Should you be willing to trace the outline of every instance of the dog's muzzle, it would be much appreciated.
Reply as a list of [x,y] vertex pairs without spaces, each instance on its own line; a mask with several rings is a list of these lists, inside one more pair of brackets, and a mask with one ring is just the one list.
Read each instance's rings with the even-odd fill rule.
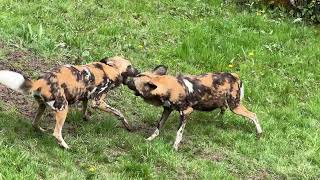
[[131,80],[128,80],[133,78],[131,77],[136,77],[140,72],[136,69],[131,66],[127,67],[127,70],[123,73],[122,74],[123,80],[123,84],[127,85],[127,83]]
[[130,65],[127,69],[126,72],[127,72],[127,76],[130,77],[136,77],[140,72],[135,68]]
[[125,85],[127,85],[129,89],[133,90],[134,91],[136,96],[140,96],[140,94],[138,90],[137,90],[134,82],[134,78],[130,77],[128,78],[127,79],[125,83]]

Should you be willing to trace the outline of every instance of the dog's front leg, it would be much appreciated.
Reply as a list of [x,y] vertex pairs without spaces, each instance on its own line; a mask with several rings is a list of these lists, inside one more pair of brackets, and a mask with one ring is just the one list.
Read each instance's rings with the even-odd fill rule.
[[178,147],[182,139],[183,132],[186,124],[187,118],[188,115],[192,113],[193,109],[192,107],[188,107],[188,108],[182,111],[180,111],[180,121],[179,126],[176,137],[175,142],[173,146],[174,149],[177,150],[178,150]]
[[93,103],[93,107],[96,108],[97,108],[103,111],[111,113],[118,117],[119,121],[120,119],[121,121],[125,127],[128,131],[131,131],[131,128],[128,122],[122,113],[118,110],[110,106],[105,102],[102,100],[98,100],[100,101],[96,101]]
[[165,122],[168,118],[172,111],[173,110],[167,107],[164,107],[164,110],[161,117],[159,121],[158,120],[157,128],[152,135],[148,138],[146,139],[149,141],[153,140],[153,139],[159,135],[160,128],[164,125]]
[[62,128],[64,124],[68,111],[68,106],[66,106],[61,110],[57,110],[55,114],[56,123],[53,135],[58,141],[58,142],[63,148],[68,149],[70,148],[64,140],[62,136]]

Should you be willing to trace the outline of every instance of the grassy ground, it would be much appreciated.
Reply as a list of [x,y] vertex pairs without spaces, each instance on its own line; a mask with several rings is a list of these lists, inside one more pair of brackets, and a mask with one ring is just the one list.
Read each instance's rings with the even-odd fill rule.
[[[69,114],[64,132],[65,140],[72,148],[69,152],[59,148],[52,136],[32,131],[31,119],[20,114],[15,106],[8,106],[3,100],[0,105],[0,179],[154,179],[175,179],[250,178],[254,179],[277,178],[320,178],[320,104],[320,58],[320,30],[315,27],[292,23],[292,19],[282,18],[271,18],[269,13],[240,11],[232,6],[222,6],[220,1],[186,1],[182,0],[170,1],[83,1],[18,1],[0,0],[0,39],[4,44],[0,50],[0,62],[8,62],[8,51],[28,51],[50,64],[63,61],[70,63],[84,63],[94,61],[106,56],[123,55],[132,60],[133,64],[143,70],[148,70],[159,64],[168,65],[171,75],[181,72],[193,74],[219,71],[238,72],[244,81],[246,89],[245,103],[249,109],[257,113],[265,133],[259,141],[255,137],[254,126],[244,119],[229,112],[222,118],[216,118],[217,111],[209,113],[194,112],[187,125],[182,144],[178,152],[174,152],[171,146],[176,133],[177,123],[177,114],[171,117],[161,132],[159,137],[152,142],[143,140],[151,133],[156,121],[160,117],[161,109],[144,103],[141,99],[136,98],[125,86],[115,90],[108,102],[122,110],[137,130],[131,133],[124,130],[116,119],[108,114],[94,113],[91,122],[82,122],[80,113],[75,109]],[[29,74],[33,76],[44,69],[30,69]],[[52,117],[47,116],[48,121],[53,122]],[[41,126],[48,127],[47,122]],[[30,61],[27,54],[25,60]]]

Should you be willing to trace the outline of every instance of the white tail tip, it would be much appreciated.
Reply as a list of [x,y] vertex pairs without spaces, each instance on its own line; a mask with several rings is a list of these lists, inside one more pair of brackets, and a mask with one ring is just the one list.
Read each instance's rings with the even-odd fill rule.
[[19,92],[23,92],[21,88],[21,87],[25,81],[25,78],[20,74],[16,72],[5,70],[1,70],[0,73],[0,84],[2,84],[9,88]]

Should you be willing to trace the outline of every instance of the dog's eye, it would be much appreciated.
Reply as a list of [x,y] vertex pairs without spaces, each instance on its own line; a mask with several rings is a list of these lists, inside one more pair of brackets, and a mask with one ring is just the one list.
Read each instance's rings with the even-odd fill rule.
[[135,77],[140,77],[145,76],[143,74],[139,74]]

